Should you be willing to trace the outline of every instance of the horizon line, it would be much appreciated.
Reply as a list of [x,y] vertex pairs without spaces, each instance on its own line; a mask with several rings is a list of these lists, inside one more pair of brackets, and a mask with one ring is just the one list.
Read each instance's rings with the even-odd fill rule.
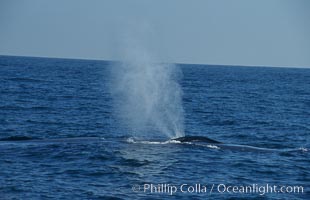
[[[303,69],[310,69],[310,66],[278,66],[258,65],[248,65],[228,64],[213,64],[199,63],[171,62],[160,62],[163,63],[167,63],[181,65],[197,65],[204,66],[202,65],[209,66],[215,66],[213,67],[220,66],[239,67],[255,67],[274,68],[284,68]],[[75,60],[94,61],[98,61],[117,62],[123,62],[120,60],[103,59],[91,58],[87,58],[67,57],[54,57],[42,56],[22,55],[16,55],[0,54],[0,56],[9,57],[19,57],[34,58],[53,59],[60,59]]]

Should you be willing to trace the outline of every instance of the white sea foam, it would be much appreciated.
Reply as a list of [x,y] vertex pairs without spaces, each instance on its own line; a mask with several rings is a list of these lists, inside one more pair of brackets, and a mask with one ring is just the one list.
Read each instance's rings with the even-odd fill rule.
[[129,143],[140,144],[152,144],[155,145],[153,144],[157,145],[170,144],[178,144],[182,142],[173,140],[159,141],[153,141],[139,140],[135,140],[135,139],[131,137],[132,138],[128,138],[126,141]]
[[309,149],[301,147],[302,148],[298,148],[303,152],[308,152],[309,150]]
[[207,145],[207,147],[214,149],[219,149],[221,148],[215,145]]

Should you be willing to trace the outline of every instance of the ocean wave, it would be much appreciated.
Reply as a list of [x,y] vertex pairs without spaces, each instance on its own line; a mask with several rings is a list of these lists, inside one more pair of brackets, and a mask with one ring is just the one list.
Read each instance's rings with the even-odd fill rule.
[[31,78],[20,77],[16,77],[14,78],[9,78],[6,80],[17,82],[26,82],[37,83],[46,82],[46,80],[37,79]]

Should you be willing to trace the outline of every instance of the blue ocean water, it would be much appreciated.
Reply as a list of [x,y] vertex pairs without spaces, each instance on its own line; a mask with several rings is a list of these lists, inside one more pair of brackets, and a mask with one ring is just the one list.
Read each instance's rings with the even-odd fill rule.
[[[192,144],[149,140],[140,141],[130,135],[115,117],[110,85],[113,81],[109,75],[111,63],[106,61],[59,59],[0,56],[0,199],[190,199],[310,199],[310,135],[310,69],[192,65],[177,65],[182,69],[183,76],[180,82],[183,92],[183,104],[185,112],[185,135],[206,136],[226,144],[241,145],[238,149],[226,149],[214,145]],[[242,192],[242,186],[253,186],[252,191]],[[268,188],[275,185],[278,189],[285,185],[285,192]],[[247,150],[247,146],[261,148],[263,151]],[[293,191],[293,186],[301,186],[303,191]],[[228,186],[237,186],[237,192]]]

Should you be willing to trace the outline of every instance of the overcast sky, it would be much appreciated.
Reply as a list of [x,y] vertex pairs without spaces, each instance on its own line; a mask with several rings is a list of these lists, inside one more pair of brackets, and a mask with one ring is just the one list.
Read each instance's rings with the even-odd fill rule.
[[304,0],[151,0],[0,0],[0,55],[18,55],[52,57],[118,60],[123,58],[123,48],[134,49],[134,45],[141,46],[160,61],[167,62],[212,64],[270,66],[299,66],[310,67],[310,0]]

